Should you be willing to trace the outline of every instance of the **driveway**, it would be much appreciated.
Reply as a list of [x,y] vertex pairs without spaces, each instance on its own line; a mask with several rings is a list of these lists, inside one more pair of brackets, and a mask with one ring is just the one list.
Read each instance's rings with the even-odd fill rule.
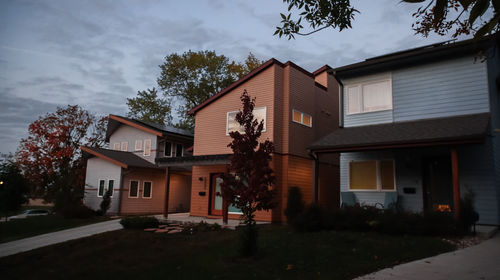
[[430,280],[451,279],[455,280],[468,279],[480,279],[484,280],[493,279],[500,279],[500,233],[495,236],[477,245],[463,249],[416,261],[400,265],[357,278],[355,280],[377,280],[386,279],[390,280],[394,279],[409,280],[423,279]]
[[29,251],[38,248],[75,239],[89,236],[109,231],[119,230],[123,228],[120,223],[120,219],[116,219],[110,221],[102,222],[84,226],[69,229],[45,234],[10,242],[0,244],[0,257],[8,256],[22,252]]

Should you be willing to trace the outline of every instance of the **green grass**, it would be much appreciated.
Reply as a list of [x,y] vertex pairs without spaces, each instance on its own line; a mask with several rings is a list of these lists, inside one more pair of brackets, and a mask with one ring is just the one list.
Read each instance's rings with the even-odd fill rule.
[[438,238],[410,236],[392,236],[374,233],[344,232],[325,231],[312,233],[296,233],[283,226],[262,226],[259,235],[259,254],[253,258],[242,258],[237,255],[235,249],[237,233],[232,231],[199,232],[192,235],[182,233],[169,235],[130,230],[114,231],[87,238],[68,242],[0,259],[0,270],[5,279],[207,279],[349,279],[387,267],[453,250],[454,247]]
[[[18,219],[5,222],[0,222],[0,243],[2,243],[20,239],[37,235],[75,227],[89,224],[107,220],[106,218],[100,217],[96,217],[88,219],[69,219],[56,215],[48,215],[46,216],[37,216],[24,219]],[[29,209],[35,209],[30,207]]]

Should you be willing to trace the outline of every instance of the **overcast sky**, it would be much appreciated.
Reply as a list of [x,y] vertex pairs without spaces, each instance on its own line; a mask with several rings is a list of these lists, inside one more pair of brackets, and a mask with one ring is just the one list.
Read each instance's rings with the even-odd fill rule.
[[352,1],[361,14],[356,15],[352,30],[340,32],[331,29],[290,41],[272,36],[280,20],[279,12],[286,12],[287,6],[280,0],[255,0],[157,1],[153,0],[107,1],[101,0],[89,1],[1,0],[0,7],[0,153],[15,152],[21,138],[26,137],[28,125],[39,116],[68,104],[78,104],[96,114],[126,114],[126,98],[135,96],[138,90],[155,87],[160,65],[166,55],[185,51],[213,50],[234,60],[243,61],[250,51],[263,61],[273,57],[283,62],[290,60],[310,71],[314,71],[325,64],[335,67],[363,60],[370,57],[446,40],[450,38],[434,36],[427,38],[412,34],[411,24],[414,20],[411,16],[418,6],[400,3],[400,0]]

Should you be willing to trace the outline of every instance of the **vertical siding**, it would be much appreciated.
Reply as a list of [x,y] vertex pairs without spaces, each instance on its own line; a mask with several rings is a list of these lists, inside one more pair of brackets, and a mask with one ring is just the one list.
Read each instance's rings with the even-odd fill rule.
[[121,167],[108,162],[102,159],[96,157],[88,158],[85,181],[85,185],[84,204],[90,208],[96,210],[100,209],[100,204],[102,201],[102,197],[97,197],[98,185],[100,179],[106,180],[106,188],[109,180],[114,180],[114,184],[113,195],[111,199],[111,204],[109,209],[109,213],[117,213],[118,211],[119,196],[121,173]]
[[[110,149],[112,149],[114,143],[128,142],[128,151],[133,153],[153,163],[155,162],[155,158],[157,146],[157,136],[143,131],[136,128],[125,125],[120,125],[120,127],[111,135],[109,143],[110,143]],[[144,150],[135,151],[135,140],[143,140],[143,148],[145,139],[151,139],[151,156],[143,156]]]
[[489,112],[488,87],[486,69],[486,63],[472,57],[466,57],[457,59],[429,64],[395,71],[392,74],[392,81],[394,108],[394,122],[400,121],[451,116],[485,112]]

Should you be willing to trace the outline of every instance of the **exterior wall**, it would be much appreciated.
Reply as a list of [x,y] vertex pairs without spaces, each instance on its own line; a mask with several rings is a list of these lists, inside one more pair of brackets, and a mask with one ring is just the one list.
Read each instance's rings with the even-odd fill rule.
[[97,157],[88,158],[85,181],[85,185],[84,204],[90,208],[96,210],[100,209],[100,204],[103,198],[97,196],[99,180],[106,180],[106,188],[109,180],[114,180],[114,189],[110,207],[108,211],[110,213],[117,213],[119,208],[118,206],[119,202],[119,190],[121,184],[120,180],[122,171],[120,166],[115,165]]
[[328,87],[328,75],[327,71],[324,71],[318,75],[315,76],[315,82],[316,82],[326,87]]
[[401,121],[452,116],[489,112],[488,88],[486,62],[481,62],[481,58],[469,57],[440,62],[394,71],[392,75],[392,82],[394,109],[394,122]]
[[[154,214],[163,213],[165,204],[165,185],[166,174],[165,170],[147,169],[131,169],[124,172],[122,187],[122,203],[121,212],[126,215],[137,214]],[[139,180],[139,198],[129,198],[129,188],[131,180]],[[142,198],[143,190],[143,181],[152,181],[152,198]]]
[[170,188],[168,208],[169,213],[174,212],[189,212],[191,193],[191,176],[189,176],[178,174],[170,174]]
[[[114,143],[120,142],[128,142],[128,151],[133,153],[153,163],[155,162],[156,149],[157,145],[157,136],[143,131],[130,126],[125,125],[121,125],[111,136],[109,141],[110,145],[110,149],[112,149]],[[151,139],[151,156],[144,156],[144,150],[135,151],[135,140],[142,140],[144,148],[144,139]]]
[[246,89],[249,95],[256,98],[256,107],[266,107],[266,131],[262,134],[261,139],[265,139],[274,140],[273,134],[274,128],[274,94],[275,72],[278,65],[273,65],[243,84],[234,89],[217,100],[196,113],[195,124],[194,155],[203,155],[226,154],[231,153],[231,149],[226,146],[231,140],[228,134],[226,136],[226,122],[227,112],[236,111],[241,108],[240,95]]
[[320,163],[318,173],[318,202],[321,207],[328,209],[335,209],[339,207],[340,203],[340,178],[338,161],[338,157],[335,157],[334,164],[328,163]]
[[182,144],[183,146],[183,156],[191,156],[193,152],[189,152],[185,150],[193,145],[193,140],[188,140],[177,137],[169,136],[166,137],[158,137],[158,146],[156,152],[156,156],[157,158],[161,158],[165,157],[164,151],[165,149],[165,142],[169,142],[173,144],[172,145],[171,157],[175,157],[176,154],[177,144]]

